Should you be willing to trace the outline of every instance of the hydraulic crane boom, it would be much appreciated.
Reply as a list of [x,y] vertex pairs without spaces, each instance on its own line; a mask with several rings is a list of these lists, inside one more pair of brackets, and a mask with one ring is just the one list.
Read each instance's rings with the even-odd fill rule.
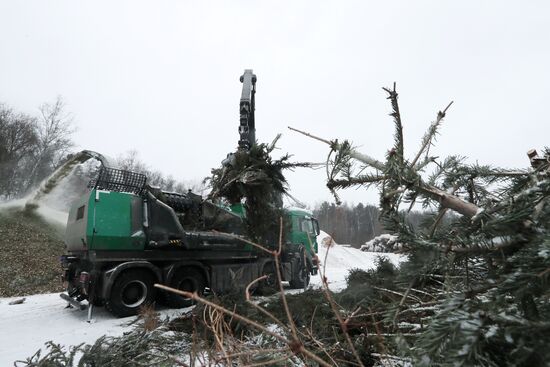
[[239,150],[244,150],[248,151],[255,143],[255,118],[254,114],[255,108],[255,94],[256,90],[255,86],[257,78],[251,69],[245,69],[244,73],[240,78],[240,80],[243,84],[242,93],[240,101],[240,119],[239,132],[240,136],[239,143]]

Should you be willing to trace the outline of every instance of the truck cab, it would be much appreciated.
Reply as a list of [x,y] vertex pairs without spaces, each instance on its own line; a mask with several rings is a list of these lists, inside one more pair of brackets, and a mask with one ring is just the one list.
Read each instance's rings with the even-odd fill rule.
[[289,218],[292,224],[291,230],[289,236],[290,243],[299,243],[306,247],[309,253],[313,256],[318,252],[317,236],[319,235],[320,231],[317,219],[313,217],[313,213],[305,209],[297,208],[288,208],[287,211]]

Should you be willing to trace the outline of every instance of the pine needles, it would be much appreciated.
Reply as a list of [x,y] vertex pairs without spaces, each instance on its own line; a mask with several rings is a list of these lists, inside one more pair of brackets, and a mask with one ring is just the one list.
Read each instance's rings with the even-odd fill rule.
[[[532,167],[528,169],[506,169],[467,163],[464,157],[454,156],[441,160],[429,155],[429,151],[450,105],[438,113],[421,142],[420,148],[410,162],[404,155],[404,138],[395,85],[393,89],[384,89],[389,95],[395,127],[394,146],[386,153],[384,163],[355,151],[349,142],[327,141],[316,137],[331,146],[327,171],[329,190],[375,185],[379,190],[383,224],[387,231],[398,236],[398,240],[409,257],[397,275],[384,274],[386,285],[378,288],[380,304],[370,305],[373,317],[379,317],[377,328],[385,337],[384,342],[390,353],[419,366],[548,366],[550,335],[550,170],[550,153],[547,148],[541,158],[534,151],[528,152]],[[417,201],[427,208],[440,210],[431,220],[418,229],[407,224],[403,210],[412,208]]]
[[282,215],[282,199],[288,188],[286,179],[283,170],[299,167],[308,167],[308,164],[290,162],[291,155],[286,154],[277,160],[271,156],[281,135],[278,135],[271,144],[254,144],[249,151],[239,150],[229,155],[222,167],[212,170],[212,175],[208,180],[212,189],[208,199],[215,200],[220,200],[228,205],[243,204],[246,213],[247,233],[254,241],[273,244],[277,242],[278,230],[278,223],[276,219]]

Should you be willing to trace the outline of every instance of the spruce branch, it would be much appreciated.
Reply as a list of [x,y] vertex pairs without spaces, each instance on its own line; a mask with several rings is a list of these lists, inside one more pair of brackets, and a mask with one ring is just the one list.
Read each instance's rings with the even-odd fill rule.
[[421,155],[426,151],[432,143],[438,133],[438,129],[441,124],[443,119],[445,116],[447,111],[453,103],[452,100],[443,111],[439,111],[437,115],[436,119],[430,126],[423,138],[422,141],[421,147],[413,160],[410,165],[411,167],[415,167],[416,164]]
[[399,109],[398,98],[398,94],[396,90],[396,84],[394,81],[393,85],[393,89],[385,88],[381,88],[388,93],[387,99],[391,100],[392,111],[389,115],[393,117],[396,131],[394,136],[395,140],[395,144],[394,149],[398,160],[401,165],[404,163],[404,145],[403,126],[401,121],[401,117]]
[[369,185],[379,183],[387,179],[388,176],[375,175],[371,175],[365,174],[367,175],[363,175],[356,177],[351,177],[348,179],[328,179],[327,186],[330,190],[347,188],[348,187],[358,185]]

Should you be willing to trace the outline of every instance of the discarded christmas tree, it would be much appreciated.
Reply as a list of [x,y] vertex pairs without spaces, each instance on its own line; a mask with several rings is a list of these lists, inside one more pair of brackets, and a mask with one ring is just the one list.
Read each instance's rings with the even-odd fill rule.
[[229,154],[227,159],[222,163],[222,167],[212,170],[212,175],[208,180],[212,188],[209,199],[219,201],[230,206],[242,204],[246,213],[246,221],[247,233],[253,240],[261,243],[274,245],[278,242],[279,226],[279,219],[283,214],[283,195],[287,193],[288,185],[283,170],[298,167],[307,167],[307,164],[290,162],[291,155],[286,154],[277,160],[272,157],[272,153],[280,136],[279,134],[271,144],[253,144],[249,150],[238,150],[234,153]]
[[[550,354],[547,346],[550,342],[550,207],[548,198],[550,193],[550,150],[546,149],[542,157],[530,151],[531,168],[519,170],[508,170],[466,163],[464,158],[453,156],[441,161],[428,153],[449,106],[438,113],[423,139],[419,150],[410,161],[404,153],[403,132],[395,84],[392,89],[385,89],[392,104],[392,115],[395,125],[395,145],[388,151],[384,162],[357,152],[350,142],[328,141],[300,132],[328,144],[331,150],[327,163],[328,187],[335,195],[337,190],[354,186],[377,187],[380,193],[380,205],[386,230],[397,235],[408,258],[398,274],[388,278],[387,295],[379,300],[378,310],[386,310],[377,322],[365,322],[365,330],[378,330],[379,341],[387,354],[401,356],[419,366],[533,366],[548,365]],[[404,220],[404,210],[410,210],[416,202],[428,209],[438,208],[430,222],[415,230]]]

